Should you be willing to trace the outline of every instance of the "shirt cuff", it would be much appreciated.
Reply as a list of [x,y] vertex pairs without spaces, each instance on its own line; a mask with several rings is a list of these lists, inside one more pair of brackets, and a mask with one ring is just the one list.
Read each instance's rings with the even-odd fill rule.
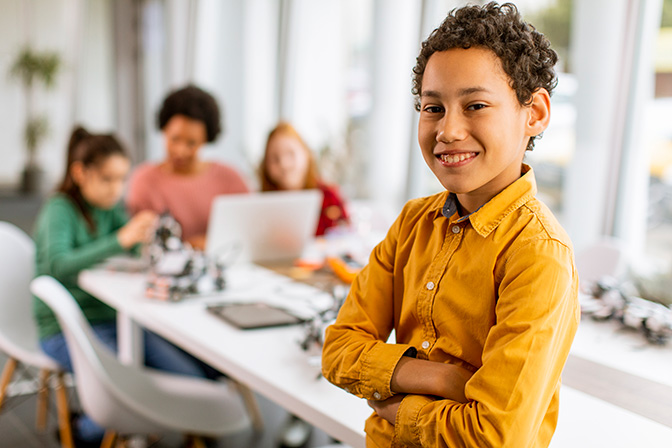
[[407,395],[401,402],[397,411],[394,429],[394,435],[393,446],[422,446],[420,430],[418,423],[419,415],[422,409],[428,404],[435,400],[431,398],[423,395]]
[[371,349],[363,360],[362,364],[361,379],[362,385],[361,392],[364,398],[375,400],[384,400],[394,395],[390,387],[391,377],[401,357],[408,353],[412,354],[415,348],[407,344],[389,344],[380,342]]

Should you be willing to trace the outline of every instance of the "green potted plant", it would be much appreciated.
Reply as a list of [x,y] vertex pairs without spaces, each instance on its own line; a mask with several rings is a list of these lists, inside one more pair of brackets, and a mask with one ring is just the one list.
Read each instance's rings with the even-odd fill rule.
[[27,153],[27,157],[21,181],[21,191],[28,193],[40,192],[43,176],[43,172],[37,161],[37,152],[40,145],[49,132],[49,125],[47,117],[36,112],[35,105],[35,93],[39,83],[48,90],[54,86],[56,77],[62,65],[60,56],[56,53],[47,51],[41,52],[36,51],[30,47],[26,47],[18,55],[11,66],[10,75],[20,81],[24,90],[26,115],[23,136]]

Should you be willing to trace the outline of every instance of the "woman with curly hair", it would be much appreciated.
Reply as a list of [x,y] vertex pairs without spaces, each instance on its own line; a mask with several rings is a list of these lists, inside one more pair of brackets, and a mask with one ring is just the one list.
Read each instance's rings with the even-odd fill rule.
[[222,194],[247,193],[249,189],[242,177],[234,168],[218,162],[202,160],[198,155],[203,144],[214,142],[222,130],[219,106],[213,96],[197,87],[191,85],[172,92],[166,97],[158,114],[158,126],[163,134],[167,157],[161,163],[146,163],[137,167],[131,178],[127,199],[127,207],[132,214],[145,210],[152,210],[158,213],[169,212],[182,227],[182,238],[194,247],[203,249],[211,203],[214,197]]

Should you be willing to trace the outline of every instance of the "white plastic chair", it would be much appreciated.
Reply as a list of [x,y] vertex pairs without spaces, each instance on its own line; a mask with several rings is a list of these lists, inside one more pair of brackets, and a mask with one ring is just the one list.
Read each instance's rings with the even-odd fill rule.
[[48,413],[49,377],[55,373],[57,384],[56,391],[59,422],[63,446],[72,446],[70,432],[66,390],[63,381],[63,373],[57,363],[41,351],[38,340],[38,332],[31,311],[32,298],[29,287],[34,274],[34,244],[31,238],[18,228],[8,222],[0,222],[0,350],[8,355],[8,360],[5,364],[0,382],[0,408],[5,400],[9,385],[19,364],[34,367],[40,370],[40,383],[38,393],[37,420],[36,425],[38,430],[42,430],[46,427]]
[[84,412],[94,421],[108,430],[103,443],[109,447],[117,435],[130,435],[160,433],[167,430],[180,432],[189,435],[199,435],[217,437],[246,428],[250,423],[242,401],[235,387],[225,383],[160,372],[156,370],[121,364],[110,350],[99,342],[73,297],[58,281],[48,276],[40,276],[31,283],[31,291],[46,303],[55,313],[65,336],[69,349],[76,381],[76,389]]

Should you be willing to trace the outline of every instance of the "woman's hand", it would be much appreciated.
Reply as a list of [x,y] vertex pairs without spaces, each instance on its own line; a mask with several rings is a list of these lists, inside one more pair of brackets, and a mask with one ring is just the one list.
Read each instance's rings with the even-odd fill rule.
[[120,229],[117,234],[117,238],[121,246],[125,249],[129,249],[139,243],[148,242],[151,240],[152,232],[156,224],[157,216],[154,212],[147,210],[140,212],[130,219],[129,222]]
[[387,399],[379,401],[371,400],[367,400],[368,405],[382,418],[386,420],[394,426],[396,419],[396,415],[402,400],[406,396],[402,394],[398,394],[391,397]]

